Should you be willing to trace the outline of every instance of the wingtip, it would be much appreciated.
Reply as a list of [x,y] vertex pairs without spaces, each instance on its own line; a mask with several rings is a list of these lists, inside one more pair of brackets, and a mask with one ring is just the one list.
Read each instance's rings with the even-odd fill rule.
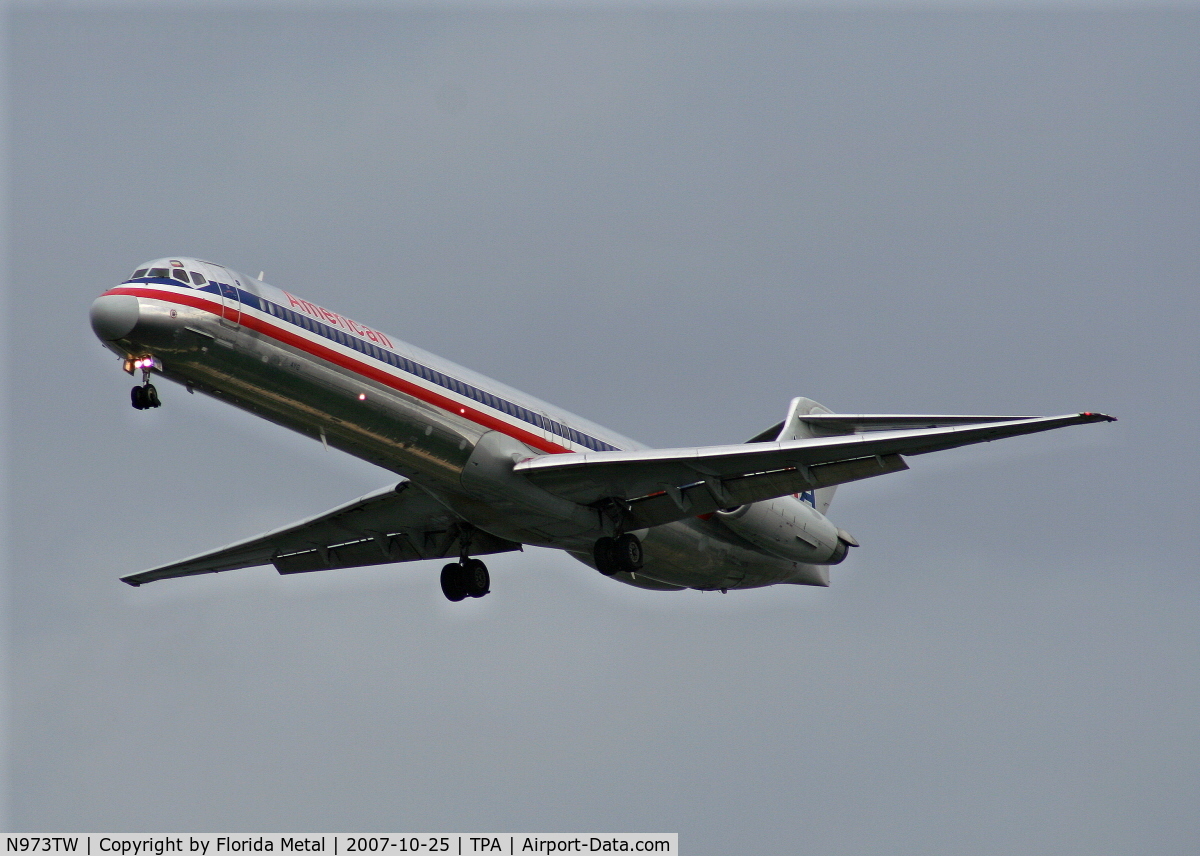
[[1089,421],[1096,422],[1104,421],[1105,422],[1113,422],[1118,421],[1116,417],[1098,412],[1084,412],[1079,415]]
[[120,578],[120,581],[125,583],[133,587],[140,587],[141,582],[131,577],[124,578]]

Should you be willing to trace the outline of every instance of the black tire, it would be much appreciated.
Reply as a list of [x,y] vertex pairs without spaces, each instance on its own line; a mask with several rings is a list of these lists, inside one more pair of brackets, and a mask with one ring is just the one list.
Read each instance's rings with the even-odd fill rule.
[[162,405],[161,404],[156,389],[152,384],[147,384],[144,388],[145,390],[146,406],[152,408],[156,408]]
[[462,567],[456,563],[446,564],[442,570],[440,579],[442,591],[446,598],[452,602],[458,602],[464,599],[467,595],[463,582]]
[[136,386],[131,389],[131,403],[134,408],[140,410],[145,409],[147,405],[146,403],[145,394],[142,386]]
[[467,595],[474,598],[478,598],[490,593],[490,575],[485,563],[478,559],[469,558],[461,565],[463,588]]
[[616,542],[613,538],[605,536],[595,542],[593,553],[595,564],[600,573],[606,576],[611,576],[618,572],[620,568],[617,563],[616,550]]
[[613,552],[616,566],[622,571],[631,572],[641,570],[643,562],[643,553],[641,544],[638,538],[631,533],[626,533],[616,539]]

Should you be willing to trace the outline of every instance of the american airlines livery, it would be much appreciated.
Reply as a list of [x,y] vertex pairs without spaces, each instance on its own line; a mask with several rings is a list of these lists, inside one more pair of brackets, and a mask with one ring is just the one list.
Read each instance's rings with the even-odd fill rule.
[[650,590],[721,590],[783,584],[828,586],[830,566],[841,562],[856,540],[825,517],[837,485],[906,469],[905,457],[1013,436],[1114,418],[1089,412],[1053,417],[840,415],[807,398],[793,398],[783,420],[742,444],[654,450],[500,383],[413,347],[381,331],[220,265],[181,256],[144,263],[128,280],[95,299],[90,312],[93,331],[140,381],[130,397],[136,409],[160,407],[155,373],[382,467],[402,478],[399,483],[305,520],[215,550],[122,578],[128,584],[270,564],[287,574],[429,559],[451,559],[441,570],[441,589],[452,602],[489,593],[491,576],[479,556],[522,549],[525,544],[561,549],[614,580]]

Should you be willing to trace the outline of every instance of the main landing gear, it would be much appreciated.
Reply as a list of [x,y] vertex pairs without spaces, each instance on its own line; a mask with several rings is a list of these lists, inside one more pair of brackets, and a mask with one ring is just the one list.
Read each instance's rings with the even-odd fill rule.
[[155,364],[154,357],[146,357],[133,360],[126,360],[125,369],[131,374],[137,369],[141,369],[142,375],[142,384],[131,389],[131,403],[134,408],[141,410],[160,407],[161,403],[157,392],[154,386],[150,381],[150,373]]
[[442,590],[447,599],[453,602],[457,602],[469,597],[478,598],[490,593],[490,575],[486,566],[481,560],[473,558],[464,558],[461,562],[448,564],[442,569],[440,581]]
[[643,552],[640,540],[631,533],[626,533],[614,538],[605,536],[597,540],[594,546],[593,556],[597,568],[604,576],[611,576],[620,572],[634,572],[642,568],[643,560]]

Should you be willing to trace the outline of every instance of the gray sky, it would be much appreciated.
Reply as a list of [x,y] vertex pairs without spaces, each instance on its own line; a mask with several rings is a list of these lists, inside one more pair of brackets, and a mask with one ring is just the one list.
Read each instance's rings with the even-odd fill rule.
[[[60,831],[679,831],[684,853],[1190,853],[1200,837],[1200,662],[1196,530],[1200,189],[1200,13],[1194,11],[934,12],[596,7],[586,11],[445,9],[74,8],[33,3],[9,8],[8,827]],[[789,397],[803,393],[843,412],[1115,413],[1122,421],[913,459],[911,472],[841,489],[830,516],[865,545],[834,571],[832,588],[662,594],[625,589],[561,555],[539,549],[492,558],[494,594],[476,603],[446,604],[432,562],[282,578],[269,568],[127,588],[116,577],[297,519],[389,483],[388,474],[168,384],[160,411],[132,411],[127,378],[87,328],[89,302],[148,258],[183,253],[229,264],[656,446],[741,441],[782,417]]]

